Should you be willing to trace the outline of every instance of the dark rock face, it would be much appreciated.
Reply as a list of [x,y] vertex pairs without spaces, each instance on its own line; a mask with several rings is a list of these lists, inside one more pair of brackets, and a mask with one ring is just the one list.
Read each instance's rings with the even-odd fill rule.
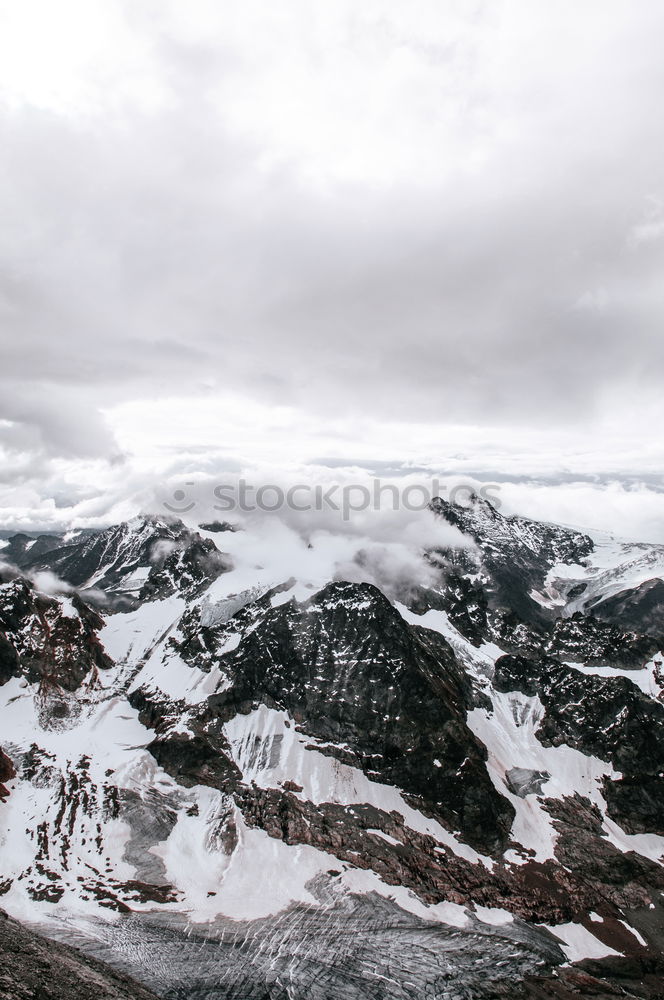
[[351,865],[375,871],[387,884],[406,886],[431,905],[446,899],[462,905],[478,904],[506,908],[525,920],[548,923],[585,920],[589,911],[598,908],[614,920],[622,910],[654,905],[664,885],[664,870],[658,864],[633,853],[624,854],[601,837],[601,823],[586,800],[546,800],[547,808],[555,818],[560,834],[556,855],[559,862],[529,862],[520,866],[498,865],[490,872],[455,855],[450,849],[442,850],[433,837],[413,832],[397,812],[388,813],[364,804],[345,806],[325,802],[316,806],[280,789],[260,789],[254,786],[238,788],[235,796],[246,822],[287,843],[312,845]]
[[469,536],[477,546],[480,567],[488,582],[488,590],[494,607],[517,614],[523,621],[536,623],[548,620],[550,616],[529,596],[531,589],[541,587],[548,570],[557,562],[574,563],[582,562],[593,550],[594,546],[589,536],[554,525],[545,524],[514,515],[506,518],[487,501],[473,494],[466,507],[434,497],[430,505],[433,512]]
[[[421,811],[440,820],[446,827],[461,830],[468,842],[485,851],[496,851],[506,842],[513,816],[512,806],[496,792],[485,769],[486,750],[466,725],[465,714],[472,701],[472,689],[444,638],[428,630],[409,627],[378,590],[370,585],[331,584],[302,606],[292,601],[266,612],[258,624],[246,634],[235,651],[222,656],[224,670],[231,679],[230,687],[208,700],[207,718],[224,721],[261,703],[286,709],[306,733],[328,743],[327,752],[360,766],[372,779],[400,786]],[[210,632],[203,638],[209,649],[213,637]]]
[[[161,733],[150,748],[169,772],[185,782],[208,782],[233,794],[247,822],[290,844],[309,844],[354,864],[378,870],[385,881],[408,886],[429,901],[483,899],[487,905],[502,905],[531,919],[555,922],[579,918],[608,895],[616,906],[639,906],[661,879],[659,868],[635,855],[627,868],[624,856],[604,840],[590,812],[577,857],[566,854],[567,872],[554,863],[525,865],[517,870],[481,874],[481,890],[471,866],[448,853],[442,856],[402,827],[402,817],[363,813],[369,807],[313,806],[298,799],[299,786],[265,790],[248,789],[232,765],[220,770],[220,758],[229,752],[220,739],[219,724],[261,704],[286,710],[295,720],[299,731],[326,742],[319,749],[363,770],[375,780],[396,784],[415,807],[461,832],[466,841],[486,850],[488,837],[477,838],[472,825],[475,814],[491,825],[492,838],[501,821],[486,806],[464,811],[466,789],[457,768],[452,785],[434,784],[439,775],[449,781],[449,761],[471,763],[475,748],[454,709],[461,705],[461,719],[474,700],[468,678],[459,668],[447,643],[429,630],[408,627],[377,590],[365,585],[333,584],[302,606],[292,601],[272,609],[271,592],[216,626],[201,626],[197,609],[185,615],[181,622],[182,638],[174,645],[183,659],[205,670],[218,666],[229,680],[226,689],[210,698],[194,724],[196,739],[168,735],[168,706],[153,706],[140,690],[131,699],[142,711],[142,720]],[[646,752],[640,712],[657,714],[661,708],[626,679],[586,676],[543,655],[551,634],[503,617],[503,626],[515,642],[522,628],[540,659],[506,656],[497,661],[495,688],[540,695],[547,710],[539,736],[545,744],[567,742],[585,752],[616,759],[624,767],[626,753],[644,768]],[[508,787],[519,796],[539,794],[549,774],[515,767],[507,774]],[[592,888],[583,882],[588,850],[605,859]],[[457,589],[462,620],[464,601],[481,608],[475,587]],[[236,629],[243,637],[234,652],[223,653],[226,640]],[[421,611],[445,596],[429,591],[420,593]],[[408,847],[391,847],[369,832],[373,827]],[[601,722],[615,723],[618,715],[624,728],[601,734]],[[595,642],[597,632],[591,620],[587,643]],[[451,732],[455,739],[444,744],[434,742]],[[585,619],[578,618],[574,629],[582,629]],[[576,842],[567,825],[564,837]]]
[[601,961],[585,960],[570,967],[557,970],[555,978],[538,975],[526,975],[522,981],[507,984],[491,983],[482,995],[483,1000],[570,1000],[584,995],[599,1000],[614,1000],[627,997],[637,1000],[663,1000],[662,981],[664,974],[664,962],[651,955],[638,958],[607,958]]
[[14,676],[24,676],[30,681],[57,685],[68,691],[75,690],[90,670],[105,669],[113,665],[96,635],[104,621],[75,594],[67,609],[62,602],[39,593],[25,580],[19,579],[0,587],[0,685]]
[[[626,631],[615,625],[602,621],[595,617],[577,612],[570,617],[558,619],[555,623],[551,638],[545,647],[547,652],[559,659],[564,659],[589,665],[598,664],[609,664],[616,668],[637,669],[643,666],[658,650],[660,646],[657,640],[635,632]],[[622,624],[622,618],[617,618]]]
[[[550,923],[584,920],[590,910],[603,909],[612,920],[625,908],[653,905],[664,886],[664,869],[635,854],[623,855],[603,838],[600,818],[589,803],[547,801],[547,808],[556,819],[560,832],[557,860],[513,866],[501,863],[489,871],[482,865],[469,862],[438,843],[434,837],[411,829],[398,811],[388,812],[367,804],[312,803],[301,796],[302,787],[288,780],[277,788],[261,788],[246,782],[230,758],[230,749],[215,730],[214,721],[200,728],[200,722],[193,724],[199,735],[169,734],[166,714],[170,706],[150,704],[140,692],[131,695],[143,718],[163,734],[147,747],[164,768],[184,786],[207,784],[225,791],[240,809],[245,824],[287,844],[312,846],[351,866],[376,872],[386,884],[410,888],[425,902],[433,904],[446,900],[465,905],[504,907],[525,920]],[[219,835],[229,845],[237,838],[230,811]],[[546,775],[528,773],[535,785],[544,782]],[[533,794],[535,789],[521,785],[522,794]],[[588,855],[595,859],[590,869]]]
[[649,906],[657,896],[658,889],[664,888],[664,870],[662,866],[633,852],[622,852],[602,836],[602,817],[597,808],[587,799],[576,794],[571,797],[545,800],[546,809],[553,817],[559,835],[555,850],[557,859],[570,870],[583,875],[593,887],[600,910],[610,916],[603,908],[605,904],[613,904],[613,918],[623,908],[631,910]]
[[0,550],[0,558],[11,565],[21,568],[55,550],[64,544],[64,536],[60,534],[42,534],[35,537],[21,532],[8,538],[7,545]]
[[468,579],[448,567],[445,573],[444,581],[439,590],[417,587],[412,588],[408,597],[408,607],[416,614],[421,615],[432,609],[445,611],[454,627],[473,644],[479,646],[491,632],[490,615],[487,598],[484,588],[476,581]]
[[537,561],[540,575],[544,566],[549,567],[557,562],[573,563],[585,558],[594,550],[594,544],[590,536],[553,524],[547,524],[516,515],[505,517],[488,501],[472,494],[467,505],[454,504],[436,497],[431,504],[431,509],[474,539],[481,550],[504,562],[508,554],[518,551],[523,558],[530,552],[530,562]]
[[553,624],[545,618],[537,623],[524,621],[516,612],[501,610],[494,606],[490,583],[464,577],[448,565],[444,568],[442,581],[437,589],[425,588],[412,588],[405,603],[414,614],[422,615],[431,609],[445,611],[450,622],[464,638],[477,647],[488,641],[495,642],[506,651],[517,653],[531,652],[537,655],[549,645]]
[[188,540],[185,548],[174,550],[167,556],[162,564],[155,564],[139,594],[140,602],[166,598],[176,592],[186,599],[195,598],[220,575],[232,569],[230,559],[218,550],[212,541],[203,539],[196,535]]
[[496,660],[494,686],[500,691],[518,690],[529,695],[538,694],[546,710],[537,736],[544,745],[557,745],[564,742],[584,752],[611,761],[617,769],[629,774],[658,774],[664,767],[664,706],[647,697],[629,680],[623,676],[605,677],[582,673],[547,657],[538,662],[521,657],[507,655]]
[[499,692],[517,690],[531,696],[538,695],[546,709],[537,736],[545,746],[563,743],[611,762],[625,776],[619,781],[606,780],[604,786],[612,818],[634,832],[660,833],[664,827],[664,783],[660,775],[664,769],[664,705],[646,696],[627,678],[586,675],[549,658],[538,661],[508,654],[496,661],[494,685]]
[[[76,538],[12,539],[13,562],[30,572],[41,567],[103,592],[113,611],[123,602],[133,613],[109,622],[120,662],[106,684],[80,685],[88,671],[110,665],[96,636],[103,620],[77,597],[54,601],[20,578],[0,585],[0,681],[17,675],[40,683],[37,693],[21,685],[21,709],[34,721],[27,741],[0,753],[0,801],[12,789],[6,816],[18,813],[27,861],[0,873],[0,893],[66,907],[70,891],[115,913],[108,955],[167,998],[196,1000],[260,997],[266,1000],[472,998],[660,997],[664,940],[664,865],[655,860],[651,841],[630,851],[606,820],[613,819],[627,833],[664,833],[664,700],[657,693],[657,667],[639,670],[658,650],[658,639],[618,617],[552,605],[575,590],[543,583],[553,564],[587,559],[593,544],[585,535],[519,518],[507,518],[476,497],[467,509],[435,501],[432,509],[471,536],[476,548],[428,554],[441,573],[439,586],[411,588],[405,601],[411,612],[443,611],[427,620],[446,635],[409,624],[375,587],[332,583],[305,601],[288,600],[292,580],[266,593],[258,586],[223,598],[194,600],[229,564],[215,546],[178,522],[149,518]],[[270,893],[282,864],[311,865],[317,873],[305,887],[313,903],[293,904],[263,920],[229,920],[210,902],[211,924],[184,927],[189,913],[237,885]],[[565,956],[542,926],[574,923],[626,957],[559,968]],[[600,779],[602,798],[591,773],[539,752],[534,739],[547,746],[565,744],[609,763],[624,776]],[[458,908],[435,912],[465,926],[423,920],[406,911],[408,893],[418,913],[445,902]],[[562,661],[632,671],[648,696],[626,676],[595,676]],[[75,749],[76,711],[92,736],[90,748]],[[177,622],[179,602],[132,610],[176,593],[190,602]],[[377,886],[395,899],[356,893],[357,884]],[[517,691],[540,700],[540,704],[499,694]],[[468,845],[493,859],[477,859]],[[453,837],[423,819],[437,820]],[[179,856],[188,869],[180,881]]]
[[96,960],[72,948],[44,937],[27,928],[0,910],[0,1000],[102,1000],[156,1000],[156,995],[129,977]]
[[622,591],[592,605],[593,615],[611,622],[619,622],[623,628],[628,628],[641,633],[655,637],[658,641],[660,648],[664,642],[664,582],[660,578],[646,581],[637,587]]
[[[17,564],[26,572],[50,571],[72,587],[91,590],[91,598],[111,608],[126,610],[143,601],[163,598],[179,591],[186,598],[193,597],[231,566],[229,558],[217,550],[215,544],[190,531],[179,519],[146,516],[97,532],[84,534],[72,542],[44,550],[44,546],[27,549]],[[146,575],[135,578],[138,570],[146,570]]]
[[14,778],[16,773],[11,759],[0,749],[0,802],[4,802],[8,796],[9,792],[4,783]]
[[163,769],[185,787],[201,784],[227,791],[234,790],[241,777],[239,770],[229,757],[228,750],[221,741],[200,735],[190,737],[180,734],[153,740],[147,748]]
[[[302,732],[324,742],[323,751],[363,770],[370,778],[400,787],[414,806],[452,829],[460,829],[467,841],[485,852],[494,852],[506,843],[513,816],[512,805],[494,789],[485,767],[486,751],[465,723],[466,711],[473,702],[472,688],[444,638],[428,630],[409,627],[381,593],[371,585],[331,584],[304,605],[292,601],[272,609],[269,595],[238,612],[231,621],[215,627],[200,627],[197,612],[182,619],[183,640],[175,645],[182,658],[206,670],[219,665],[230,682],[225,690],[209,698],[199,718],[199,743],[183,740],[177,750],[168,735],[149,747],[170,774],[173,767],[185,767],[191,781],[201,780],[201,768],[214,769],[215,753],[224,752],[219,740],[218,725],[261,704],[287,710]],[[149,706],[149,698],[139,690],[130,696],[144,723],[159,728],[159,707]],[[230,629],[241,629],[244,635],[235,651],[218,654]],[[211,783],[228,790],[229,773],[223,784]]]
[[149,565],[158,552],[160,543],[164,550],[171,551],[170,544],[176,545],[187,531],[182,522],[148,517],[135,524],[123,523],[73,541],[34,559],[24,562],[23,567],[33,570],[49,570],[73,587],[95,586],[104,591],[112,591],[119,588],[124,578],[142,565]]
[[603,793],[607,801],[609,815],[617,821],[630,834],[649,833],[656,833],[664,837],[664,779],[661,774],[639,774],[624,777],[617,780],[604,780]]

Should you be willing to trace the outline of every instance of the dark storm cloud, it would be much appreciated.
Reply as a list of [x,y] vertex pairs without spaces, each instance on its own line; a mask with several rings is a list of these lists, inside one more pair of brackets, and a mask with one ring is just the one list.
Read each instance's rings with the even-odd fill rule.
[[[267,141],[256,128],[241,136],[229,124],[221,93],[242,98],[252,76],[222,32],[207,43],[179,41],[159,20],[135,22],[133,31],[153,33],[153,69],[168,98],[149,112],[127,103],[112,112],[73,114],[27,107],[7,109],[0,120],[0,143],[6,154],[0,167],[0,317],[4,349],[0,386],[10,427],[4,430],[6,447],[60,455],[113,456],[118,451],[99,411],[120,401],[228,390],[321,412],[349,411],[408,420],[474,423],[582,421],[593,415],[607,391],[632,401],[655,385],[662,365],[664,231],[657,200],[663,193],[664,136],[656,129],[664,68],[653,39],[664,25],[664,10],[651,3],[638,8],[590,4],[594,11],[620,12],[602,49],[591,16],[578,20],[588,51],[567,61],[557,39],[539,41],[543,70],[524,50],[524,82],[514,98],[512,77],[495,93],[454,71],[439,98],[464,114],[464,88],[468,87],[468,153],[481,149],[476,165],[465,164],[464,125],[450,149],[434,120],[427,143],[427,115],[410,108],[407,78],[393,110],[400,121],[412,116],[427,164],[421,175],[401,169],[375,183],[369,166],[354,176],[309,183],[299,155],[265,158]],[[396,27],[393,47],[434,63],[447,55],[400,38]],[[239,61],[244,68],[230,90],[222,90]],[[376,87],[393,85],[379,65]],[[619,34],[626,16],[630,29],[621,49]],[[482,6],[472,16],[481,26]]]

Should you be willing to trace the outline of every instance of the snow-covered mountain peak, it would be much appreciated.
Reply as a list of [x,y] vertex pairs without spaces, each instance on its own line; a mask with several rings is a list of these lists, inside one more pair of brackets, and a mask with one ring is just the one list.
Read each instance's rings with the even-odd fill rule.
[[230,559],[218,550],[214,542],[189,529],[177,518],[141,515],[129,521],[97,531],[89,531],[74,539],[66,542],[64,536],[51,536],[32,548],[11,538],[3,557],[9,562],[13,561],[22,572],[33,577],[41,573],[50,573],[58,580],[81,592],[92,602],[111,609],[127,609],[142,602],[166,597],[178,593],[187,598],[194,597],[231,566]]
[[511,548],[517,551],[525,549],[546,563],[580,561],[588,557],[595,547],[591,536],[579,531],[554,524],[536,521],[516,514],[505,516],[485,498],[472,494],[466,504],[452,503],[439,497],[433,499],[430,504],[432,511],[472,537],[479,548],[500,550],[505,556]]
[[[345,1000],[369,993],[392,1000],[395,962],[416,996],[449,988],[451,974],[457,996],[511,996],[514,981],[538,971],[541,997],[567,997],[548,990],[552,968],[584,955],[630,962],[661,952],[664,881],[664,659],[659,636],[626,622],[618,604],[604,618],[576,605],[580,580],[592,591],[606,572],[658,571],[654,547],[635,548],[609,564],[582,533],[500,514],[478,498],[468,509],[435,503],[436,512],[472,535],[475,549],[429,554],[441,573],[427,575],[397,606],[374,584],[341,579],[299,582],[300,566],[262,565],[263,538],[229,540],[250,554],[236,572],[211,541],[176,520],[148,517],[69,539],[50,537],[32,558],[24,538],[7,547],[25,563],[0,585],[0,717],[4,725],[0,769],[0,892],[10,913],[46,922],[55,915],[76,925],[86,942],[142,977],[161,968],[167,992],[186,972],[199,991],[259,995],[269,981],[274,997],[309,998],[312,974]],[[345,979],[325,949],[329,939],[364,942],[357,978]],[[70,591],[53,597],[19,574],[51,573],[69,581]],[[366,927],[390,927],[389,948],[367,936]],[[96,593],[108,604],[94,611],[80,595]]]

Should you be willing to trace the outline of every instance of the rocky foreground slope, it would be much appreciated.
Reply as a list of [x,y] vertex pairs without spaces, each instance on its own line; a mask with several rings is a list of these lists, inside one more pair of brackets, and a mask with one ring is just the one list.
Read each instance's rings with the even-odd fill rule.
[[104,964],[73,949],[30,931],[0,909],[0,1000],[102,1000],[156,1000],[155,994],[141,986],[135,981]]
[[[240,537],[152,517],[79,537],[18,535],[5,546],[0,591],[0,894],[6,911],[138,978],[160,996],[186,998],[430,998],[664,996],[664,661],[656,605],[642,596],[659,591],[664,555],[658,546],[635,546],[502,514],[476,497],[466,508],[435,500],[432,512],[464,532],[466,543],[455,549],[428,548],[426,581],[389,598],[372,584],[308,577],[273,579],[257,566],[254,579],[217,548],[220,538],[232,549]],[[628,608],[625,622],[606,608]]]

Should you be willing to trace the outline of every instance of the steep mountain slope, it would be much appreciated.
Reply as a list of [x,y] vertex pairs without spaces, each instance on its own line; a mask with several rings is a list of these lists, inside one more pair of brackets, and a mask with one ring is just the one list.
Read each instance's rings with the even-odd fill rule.
[[646,634],[661,637],[663,628],[664,614],[664,582],[660,579],[649,579],[638,585],[622,590],[596,602],[591,605],[594,614],[609,621],[620,621],[624,627],[640,631]]
[[624,542],[604,533],[596,533],[593,553],[584,566],[558,564],[551,568],[546,583],[546,588],[554,602],[565,608],[567,615],[579,611],[619,624],[623,628],[650,635],[661,641],[664,629],[662,614],[664,607],[664,545]]
[[[558,582],[596,574],[594,542],[579,533],[500,515],[478,504],[457,510],[439,503],[436,512],[472,533],[476,553],[430,551],[430,560],[441,567],[439,585],[411,590],[395,606],[374,586],[333,580],[308,590],[294,579],[237,587],[235,571],[193,573],[201,539],[182,525],[146,519],[84,539],[75,557],[61,547],[48,568],[111,594],[133,595],[128,611],[93,612],[77,594],[48,598],[23,578],[0,586],[2,748],[0,769],[0,890],[5,908],[134,975],[163,996],[289,998],[571,996],[576,994],[656,997],[664,950],[663,661],[656,637],[587,614]],[[162,563],[154,548],[165,539],[176,546]],[[148,569],[141,586],[131,591],[137,567]]]
[[196,596],[222,573],[230,570],[230,561],[211,541],[190,530],[179,519],[148,516],[142,516],[99,532],[87,532],[70,541],[60,537],[58,545],[50,548],[49,536],[41,536],[27,546],[23,541],[24,536],[15,536],[2,551],[3,558],[14,563],[26,573],[50,572],[66,584],[76,588],[91,599],[116,608],[128,608],[146,600],[161,599],[177,592],[186,597]]
[[103,626],[103,619],[83,602],[76,593],[70,598],[58,600],[39,593],[26,579],[16,579],[0,585],[0,683],[17,676],[73,692],[84,678],[112,665],[95,633]]
[[107,1000],[156,1000],[156,995],[129,978],[95,960],[29,930],[0,910],[0,1000],[38,1000],[43,997],[52,1000],[97,1000],[101,997]]
[[[534,595],[543,585],[548,571],[557,564],[578,564],[587,559],[593,551],[594,543],[588,535],[555,525],[545,524],[515,515],[505,517],[487,501],[473,494],[466,505],[454,504],[437,497],[430,504],[433,512],[472,538],[476,546],[477,567],[482,577],[492,606],[515,614],[524,621],[536,623],[549,618]],[[465,553],[460,554],[463,568],[473,569],[472,558]]]
[[11,761],[4,752],[0,749],[0,801],[4,801],[10,793],[4,783],[17,776]]
[[493,681],[496,691],[519,691],[526,695],[538,697],[544,709],[536,735],[543,746],[554,746],[562,743],[612,763],[621,776],[618,781],[608,775],[603,782],[603,794],[607,802],[607,815],[618,821],[628,833],[664,833],[664,703],[652,699],[624,676],[597,676],[545,659],[535,662],[522,657],[505,656],[497,659]]
[[44,534],[33,536],[22,533],[18,533],[9,536],[5,543],[0,545],[0,555],[2,560],[20,568],[27,567],[34,561],[41,559],[48,553],[54,552],[58,548],[66,544],[66,534]]
[[[208,699],[204,719],[228,720],[260,703],[283,710],[300,722],[300,729],[326,745],[328,754],[361,769],[376,780],[400,787],[418,808],[452,828],[461,830],[469,844],[489,852],[506,842],[513,810],[495,794],[484,765],[486,754],[466,725],[465,715],[472,702],[472,689],[445,640],[434,633],[410,627],[374,586],[333,583],[304,603],[291,600],[272,608],[268,602],[258,623],[255,619],[256,609],[245,609],[231,620],[240,641],[235,649],[208,660],[209,665],[221,668],[228,680],[224,690]],[[175,647],[183,658],[195,664],[202,643],[208,655],[226,641],[229,626],[193,630]]]

